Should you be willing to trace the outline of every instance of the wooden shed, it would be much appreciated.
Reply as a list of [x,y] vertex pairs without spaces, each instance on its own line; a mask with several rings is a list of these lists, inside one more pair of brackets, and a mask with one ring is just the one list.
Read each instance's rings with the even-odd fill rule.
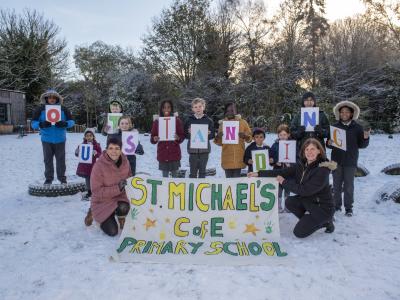
[[21,125],[26,125],[26,104],[25,93],[23,92],[4,89],[0,89],[0,133],[12,133],[14,126]]

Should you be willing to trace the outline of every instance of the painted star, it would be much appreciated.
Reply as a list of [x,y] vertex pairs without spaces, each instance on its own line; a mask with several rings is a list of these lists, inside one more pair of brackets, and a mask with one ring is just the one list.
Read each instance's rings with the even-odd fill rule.
[[148,210],[152,213],[154,213],[154,210],[151,208]]
[[246,233],[252,233],[255,237],[256,235],[256,231],[260,231],[254,224],[254,223],[250,224],[245,224],[246,228],[247,229],[243,232]]
[[166,236],[166,235],[165,231],[161,231],[160,234],[160,240],[165,240]]
[[258,219],[259,219],[259,215],[256,215],[255,218]]
[[166,218],[165,221],[165,223],[170,223],[170,219],[168,218]]
[[155,224],[156,220],[152,220],[148,218],[146,218],[146,223],[142,225],[144,225],[146,229],[146,231],[151,227],[155,227]]
[[228,227],[231,229],[235,229],[236,228],[236,224],[235,220],[230,220],[228,223]]

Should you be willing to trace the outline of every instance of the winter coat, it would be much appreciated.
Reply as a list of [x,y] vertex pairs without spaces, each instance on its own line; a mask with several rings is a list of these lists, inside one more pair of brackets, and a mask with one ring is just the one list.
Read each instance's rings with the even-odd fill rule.
[[[97,154],[93,155],[92,162],[91,164],[83,163],[79,163],[77,169],[76,173],[78,176],[85,177],[90,177],[92,170],[93,166],[98,158],[100,157],[102,151],[101,148],[100,144],[95,140],[94,139],[92,143],[93,145],[93,150],[97,152],[95,153]],[[79,146],[78,146],[75,152],[75,156],[78,157],[79,155]],[[82,144],[88,144],[88,142],[84,139]]]
[[287,168],[274,170],[260,171],[258,172],[260,177],[274,177],[279,175],[285,178],[282,184],[282,187],[297,195],[307,202],[316,203],[327,206],[332,207],[335,205],[332,196],[329,181],[329,175],[332,170],[336,169],[336,163],[322,160],[318,160],[308,165],[300,161],[293,166]]
[[[252,159],[252,151],[255,150],[268,150],[269,156],[271,155],[270,151],[270,147],[266,145],[260,146],[262,147],[257,146],[256,142],[253,142],[249,145],[248,145],[245,151],[243,161],[248,167],[248,172],[252,172],[253,170],[253,165],[248,163],[249,160]],[[269,162],[266,163],[269,164]]]
[[[366,148],[369,144],[369,138],[364,140],[364,131],[361,125],[359,125],[356,121],[352,120],[348,126],[344,124],[340,121],[336,123],[332,126],[346,130],[346,151],[340,149],[332,146],[327,145],[327,147],[332,149],[331,156],[331,160],[337,162],[341,166],[353,167],[357,166],[358,159],[359,155],[359,148]],[[328,138],[330,139],[330,135]]]
[[181,161],[181,151],[180,144],[184,141],[185,137],[183,125],[182,121],[176,116],[176,133],[180,139],[173,141],[158,141],[158,144],[154,139],[155,136],[159,136],[158,127],[159,122],[157,118],[153,123],[151,131],[151,136],[150,141],[153,145],[157,143],[157,161],[162,162]]
[[[187,150],[189,154],[206,153],[210,153],[211,151],[211,146],[209,140],[211,140],[214,138],[215,134],[214,126],[213,122],[208,116],[204,114],[202,118],[198,119],[197,120],[196,116],[193,114],[188,117],[188,118],[185,123],[184,128],[185,136],[188,140],[187,146]],[[190,141],[191,135],[189,132],[189,128],[190,130],[192,124],[199,124],[208,125],[208,129],[210,133],[208,135],[208,148],[206,149],[194,149],[190,148]]]
[[104,222],[105,220],[115,212],[119,201],[129,202],[125,190],[120,191],[119,182],[128,178],[132,175],[129,163],[125,155],[121,153],[121,163],[119,167],[117,165],[106,153],[106,151],[104,151],[94,166],[91,175],[91,179],[90,179],[92,195],[91,202],[91,209],[94,220],[100,223]]
[[282,162],[280,166],[276,164],[279,162],[279,139],[277,139],[272,145],[270,149],[270,159],[271,157],[273,161],[274,162],[270,164],[272,165],[274,170],[277,169],[287,168],[289,164],[291,166],[294,164],[283,163]]
[[239,144],[222,144],[222,137],[215,137],[214,143],[222,147],[221,158],[221,164],[223,169],[240,169],[245,168],[246,165],[243,160],[245,149],[245,142],[250,143],[252,139],[252,133],[250,128],[246,120],[242,119],[240,115],[236,115],[233,120],[225,118],[225,119],[219,121],[219,126],[218,133],[222,133],[223,128],[222,121],[239,121],[239,132],[245,133],[248,137],[245,139],[239,138]]
[[[66,107],[62,105],[63,101],[62,97],[56,92],[46,92],[40,97],[41,105],[35,109],[34,113],[33,113],[31,126],[35,131],[40,129],[41,141],[54,144],[62,143],[66,141],[66,129],[73,127],[76,123],[72,120],[72,116],[70,112]],[[54,96],[58,99],[55,105],[61,105],[61,120],[67,122],[67,128],[60,128],[53,125],[49,127],[45,128],[40,128],[39,123],[46,120],[46,110],[45,105],[48,105],[47,98],[50,96]]]

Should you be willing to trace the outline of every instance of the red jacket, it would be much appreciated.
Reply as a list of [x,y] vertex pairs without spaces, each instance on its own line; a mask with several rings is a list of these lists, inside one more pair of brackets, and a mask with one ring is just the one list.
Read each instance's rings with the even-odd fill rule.
[[106,219],[114,213],[118,205],[118,201],[129,202],[125,190],[121,191],[118,184],[122,180],[129,178],[132,174],[130,169],[130,165],[125,155],[121,153],[122,161],[121,165],[118,168],[114,161],[109,158],[105,150],[97,162],[94,166],[91,176],[91,187],[92,193],[91,204],[91,208],[94,220],[100,223],[104,222]]
[[[176,141],[166,141],[158,142],[157,148],[157,160],[160,162],[178,161],[181,160],[181,153],[180,144],[184,141],[185,137],[182,121],[176,116],[176,133],[180,139]],[[155,120],[152,126],[150,142],[153,144],[157,143],[154,139],[154,137],[159,135],[158,130],[158,120]]]
[[[99,143],[95,140],[93,140],[93,151],[94,149],[97,153],[93,156],[92,160],[92,164],[80,163],[78,165],[76,173],[79,176],[83,177],[90,176],[92,171],[93,166],[98,158],[100,157],[101,153],[101,147]],[[78,154],[79,149],[79,145],[78,147],[75,151],[75,156],[77,156],[78,158],[79,152]],[[83,144],[88,144],[86,140],[84,138]]]

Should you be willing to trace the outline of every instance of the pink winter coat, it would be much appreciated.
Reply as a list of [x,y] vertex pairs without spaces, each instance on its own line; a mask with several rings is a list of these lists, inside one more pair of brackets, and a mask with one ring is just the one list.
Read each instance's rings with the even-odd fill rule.
[[105,150],[97,161],[92,170],[90,182],[91,182],[91,189],[92,193],[91,202],[91,209],[94,220],[100,223],[104,222],[107,218],[113,214],[116,210],[118,201],[129,202],[124,189],[121,193],[118,185],[121,180],[129,178],[132,174],[130,169],[130,165],[125,155],[121,153],[122,162],[119,168],[106,153],[106,151]]
[[[78,165],[76,174],[82,177],[86,177],[84,176],[90,177],[92,170],[93,167],[97,159],[100,157],[101,153],[101,147],[99,143],[95,140],[93,140],[93,148],[97,153],[93,156],[92,160],[92,164],[80,163]],[[79,145],[75,151],[75,156],[78,157]],[[87,144],[88,143],[84,138],[83,143],[83,144]]]

